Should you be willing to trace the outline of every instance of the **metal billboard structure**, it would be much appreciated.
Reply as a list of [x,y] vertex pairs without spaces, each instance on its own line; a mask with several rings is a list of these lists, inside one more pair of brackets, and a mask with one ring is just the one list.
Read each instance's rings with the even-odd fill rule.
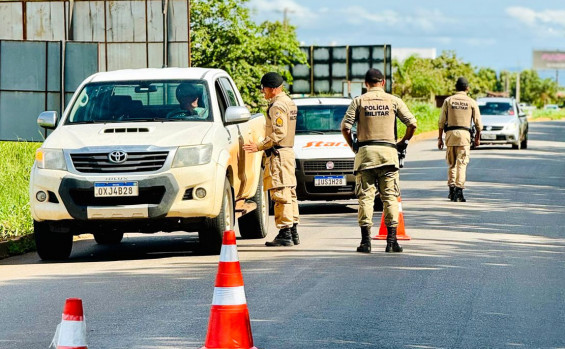
[[565,52],[559,51],[533,51],[533,68],[543,70],[543,69],[554,70],[565,69]]
[[159,68],[165,66],[188,67],[190,54],[189,25],[189,0],[103,0],[97,1],[76,0],[0,0],[0,140],[19,140],[42,141],[42,131],[35,122],[40,111],[49,110],[62,111],[70,96],[84,78],[96,72],[132,68]]
[[381,70],[386,78],[385,90],[390,93],[392,84],[391,45],[352,45],[350,46],[304,46],[300,48],[307,56],[308,64],[297,65],[289,69],[293,79],[293,85],[289,86],[291,94],[316,95],[336,95],[353,96],[361,94],[365,74],[369,68],[375,68]]

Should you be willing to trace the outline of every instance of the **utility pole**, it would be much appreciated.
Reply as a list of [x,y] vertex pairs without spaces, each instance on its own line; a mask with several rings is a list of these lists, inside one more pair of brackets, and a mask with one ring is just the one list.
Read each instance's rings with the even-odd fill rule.
[[[295,13],[295,11],[290,9],[287,7],[286,7],[282,10],[283,14],[283,28],[286,30],[288,26],[288,13]],[[277,12],[281,12],[280,10]]]
[[520,72],[517,73],[516,82],[516,102],[519,103],[520,101]]
[[168,0],[162,0],[162,4],[163,26],[163,66],[161,67],[166,68],[168,65],[168,9],[169,5]]

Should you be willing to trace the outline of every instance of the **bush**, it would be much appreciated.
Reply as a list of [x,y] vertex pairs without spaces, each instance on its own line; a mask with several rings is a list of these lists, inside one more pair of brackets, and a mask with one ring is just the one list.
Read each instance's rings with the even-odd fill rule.
[[[439,119],[440,109],[429,103],[421,102],[415,102],[407,101],[406,103],[408,107],[412,113],[416,118],[418,123],[418,127],[415,134],[418,134],[435,130],[437,130],[438,121]],[[407,127],[403,123],[397,120],[398,130],[398,138],[404,137],[403,136]]]
[[36,149],[40,147],[40,143],[24,142],[0,142],[0,156],[2,160],[0,163],[0,192],[0,240],[7,240],[14,237],[27,235],[33,232],[33,227],[29,203],[28,192],[30,171],[34,161]]
[[532,119],[541,118],[548,118],[552,120],[557,120],[565,118],[565,109],[554,110],[548,109],[535,109],[537,110],[533,110],[531,117]]

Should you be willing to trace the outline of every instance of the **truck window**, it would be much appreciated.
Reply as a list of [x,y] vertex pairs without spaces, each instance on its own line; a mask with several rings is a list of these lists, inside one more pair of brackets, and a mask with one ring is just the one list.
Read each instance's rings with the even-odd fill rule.
[[225,78],[220,78],[219,81],[222,88],[224,94],[228,103],[227,106],[238,106],[238,104],[236,96],[235,91],[229,79]]

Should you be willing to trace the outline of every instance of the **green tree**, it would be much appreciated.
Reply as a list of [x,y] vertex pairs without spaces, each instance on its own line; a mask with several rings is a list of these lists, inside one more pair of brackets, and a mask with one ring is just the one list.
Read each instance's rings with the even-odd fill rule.
[[[525,70],[520,73],[520,100],[524,102],[536,105],[540,107],[546,104],[556,102],[557,98],[556,97],[558,89],[557,83],[551,79],[541,79],[536,70]],[[514,73],[510,80],[511,95],[516,96],[516,83],[517,75]]]
[[403,98],[408,97],[417,99],[432,100],[440,88],[435,73],[431,59],[423,59],[412,55],[400,64],[397,60],[393,61],[393,66],[395,71],[393,76],[394,80],[393,89],[393,93]]
[[296,37],[295,27],[277,22],[266,22],[257,24],[251,20],[249,8],[245,6],[248,0],[193,0],[191,4],[190,25],[191,45],[191,66],[198,66],[224,69],[232,76],[241,93],[244,100],[254,111],[258,111],[262,101],[262,97],[258,88],[261,76],[268,71],[276,71],[280,73],[291,83],[293,78],[285,67],[306,63],[306,57],[300,49],[299,43]]

